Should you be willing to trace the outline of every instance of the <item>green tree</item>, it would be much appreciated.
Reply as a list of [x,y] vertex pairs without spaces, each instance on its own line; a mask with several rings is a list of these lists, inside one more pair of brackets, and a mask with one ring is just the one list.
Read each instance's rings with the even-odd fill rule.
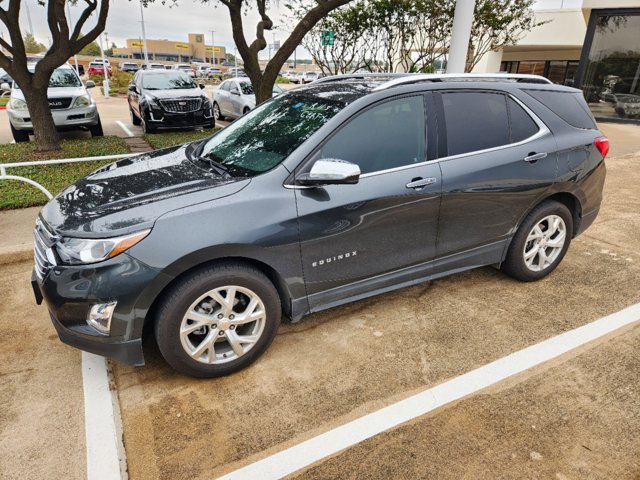
[[[272,97],[272,90],[281,69],[284,64],[291,55],[307,33],[321,20],[333,10],[352,1],[350,0],[290,0],[294,2],[305,2],[307,6],[305,12],[295,24],[290,33],[266,65],[263,72],[258,61],[258,53],[267,48],[267,41],[265,37],[265,31],[271,31],[276,27],[268,11],[273,2],[266,0],[214,0],[225,6],[229,11],[232,29],[233,37],[238,53],[242,57],[244,70],[250,79],[254,88],[257,104]],[[247,10],[253,6],[261,18],[255,27],[255,37],[251,42],[247,39],[243,19]]]
[[[79,52],[81,55],[94,56],[99,57],[101,54],[100,48],[97,42],[93,41],[87,45]],[[106,55],[106,50],[105,53]]]
[[23,41],[26,53],[31,54],[35,54],[40,53],[46,50],[46,46],[38,42],[32,34],[28,33],[24,35]]
[[[8,33],[8,37],[0,37],[0,44],[5,51],[0,51],[0,66],[9,74],[22,90],[28,106],[38,150],[60,150],[59,139],[49,106],[47,94],[49,81],[54,70],[97,38],[104,29],[109,9],[109,0],[75,0],[84,6],[74,25],[70,23],[66,16],[66,0],[39,0],[39,4],[46,9],[46,16],[52,43],[32,72],[27,61],[27,53],[20,22],[20,11],[22,0],[0,0],[0,20]],[[81,37],[81,33],[90,17],[93,26]]]

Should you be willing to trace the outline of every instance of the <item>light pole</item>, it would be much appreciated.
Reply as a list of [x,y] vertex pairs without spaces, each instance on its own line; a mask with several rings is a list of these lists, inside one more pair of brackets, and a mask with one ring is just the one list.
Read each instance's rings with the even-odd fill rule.
[[210,34],[211,32],[212,44],[212,64],[215,65],[217,64],[215,54],[215,30],[209,30]]
[[[104,52],[103,43],[103,35],[101,34],[99,38],[99,44],[102,61],[104,77],[103,88],[105,98],[108,99],[109,97],[109,84],[108,71],[107,64]],[[106,32],[103,34],[106,35]]]
[[142,0],[140,0],[141,23],[142,31],[143,42],[144,56],[144,62],[146,67],[148,68],[148,55],[147,44],[144,19],[143,6]]
[[475,4],[475,0],[457,0],[454,15],[451,40],[448,57],[446,73],[464,73],[467,57]]
[[[73,24],[71,16],[70,2],[67,2],[67,8],[68,20],[69,24]],[[78,66],[78,61],[77,54],[74,54],[74,62],[76,71],[78,75],[80,74]]]

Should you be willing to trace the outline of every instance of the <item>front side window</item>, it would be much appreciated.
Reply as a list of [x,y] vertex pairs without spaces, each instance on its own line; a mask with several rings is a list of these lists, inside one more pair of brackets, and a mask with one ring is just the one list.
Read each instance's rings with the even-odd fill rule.
[[502,93],[477,92],[451,92],[442,94],[447,136],[448,155],[457,155],[486,149],[508,144],[510,134],[506,98]]
[[317,158],[345,160],[359,165],[362,174],[374,172],[409,165],[425,161],[425,139],[426,135],[424,101],[422,96],[412,96],[386,102],[369,109],[362,113],[343,127],[324,144]]
[[205,160],[210,159],[220,164],[235,176],[253,176],[271,169],[286,158],[308,138],[341,110],[345,105],[341,102],[315,97],[291,94],[275,98],[264,103],[219,132],[200,147],[200,157]]

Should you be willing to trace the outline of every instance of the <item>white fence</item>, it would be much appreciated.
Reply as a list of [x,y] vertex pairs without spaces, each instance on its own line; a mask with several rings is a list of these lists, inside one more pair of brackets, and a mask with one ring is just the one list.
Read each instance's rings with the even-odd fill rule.
[[34,161],[11,163],[0,164],[0,180],[15,180],[27,183],[37,188],[46,195],[49,200],[54,196],[43,186],[35,181],[25,177],[6,174],[8,169],[32,166],[49,165],[95,161],[104,160],[115,160],[132,157],[140,154],[137,153],[131,153],[129,154],[123,154],[100,156],[62,159],[39,161]]

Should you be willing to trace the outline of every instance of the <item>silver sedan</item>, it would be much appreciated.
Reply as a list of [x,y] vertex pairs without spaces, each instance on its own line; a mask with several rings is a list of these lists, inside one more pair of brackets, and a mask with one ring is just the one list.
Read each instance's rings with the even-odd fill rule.
[[[224,81],[213,93],[212,100],[215,120],[234,119],[240,117],[256,107],[256,103],[255,96],[252,84],[248,78],[235,78]],[[283,92],[283,89],[277,85],[274,85],[273,92],[274,96]]]

